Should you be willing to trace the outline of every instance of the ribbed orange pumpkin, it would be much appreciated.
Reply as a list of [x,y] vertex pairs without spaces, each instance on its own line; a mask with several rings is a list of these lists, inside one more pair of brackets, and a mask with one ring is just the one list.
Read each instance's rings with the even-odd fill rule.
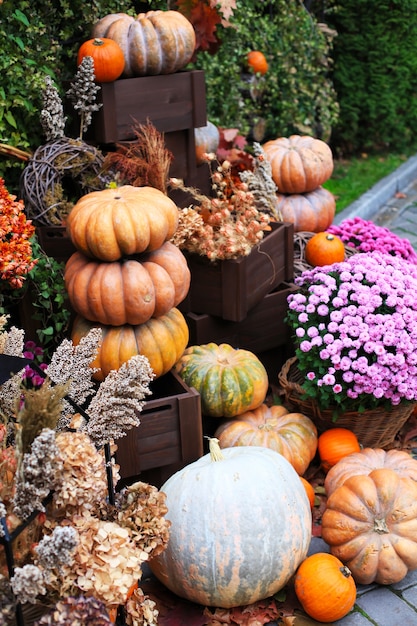
[[305,248],[305,259],[307,263],[315,267],[327,265],[343,261],[345,257],[345,249],[343,241],[337,236],[327,232],[319,232],[312,236],[307,242]]
[[267,142],[262,146],[267,158],[271,162],[272,177],[278,188],[280,194],[303,194],[314,190],[328,180],[332,174],[334,166],[332,152],[329,146],[323,141],[310,136],[292,135],[288,137],[281,137]]
[[125,324],[135,325],[144,323],[152,317],[160,317],[184,300],[189,289],[191,275],[184,255],[176,246],[166,241],[159,249],[135,258],[128,258],[110,263],[92,260],[79,252],[74,253],[66,263],[64,278],[69,300],[74,311],[91,321],[117,326]]
[[304,560],[297,570],[294,581],[294,587],[297,597],[306,613],[315,620],[326,623],[341,619],[353,608],[356,598],[356,585],[348,568],[338,559],[331,554],[323,553],[315,553]]
[[299,475],[303,475],[316,453],[317,447],[317,430],[313,422],[307,417],[299,413],[289,413],[285,407],[277,405],[269,406],[264,403],[257,408],[243,413],[235,418],[224,423],[217,429],[214,436],[218,438],[220,447],[224,448],[236,446],[262,446],[267,447],[283,455],[291,464]]
[[125,62],[123,53],[119,45],[113,40],[105,38],[93,38],[83,43],[78,50],[77,59],[77,66],[81,64],[85,56],[92,56],[94,63],[94,74],[96,82],[112,82],[121,76],[124,68]]
[[347,565],[357,583],[366,585],[375,582],[379,584],[392,584],[401,581],[409,571],[417,568],[417,483],[410,478],[402,477],[392,469],[375,469],[368,475],[358,475],[350,477],[328,497],[325,510],[322,517],[322,539],[330,545],[331,553]]
[[387,451],[379,448],[372,448],[368,447],[345,457],[333,466],[327,473],[324,484],[327,495],[329,495],[337,488],[344,484],[345,480],[351,476],[358,475],[368,475],[375,469],[392,469],[402,476],[410,478],[417,482],[417,459],[413,458],[407,451],[392,449]]
[[123,76],[127,77],[169,74],[176,72],[184,68],[191,60],[195,49],[196,39],[194,28],[189,20],[178,11],[163,11],[158,10],[138,14],[135,18],[124,13],[109,14],[97,22],[93,28],[93,37],[105,37],[116,41],[124,53],[125,65]]
[[189,338],[188,327],[182,313],[174,307],[167,314],[157,318],[151,318],[148,322],[138,325],[109,326],[91,322],[77,315],[72,328],[71,338],[75,346],[93,327],[101,328],[103,334],[97,357],[90,365],[94,368],[100,368],[93,375],[95,380],[102,381],[111,370],[116,370],[133,356],[140,354],[148,358],[156,378],[165,374],[171,369],[183,353]]
[[188,386],[193,387],[200,393],[202,412],[205,416],[216,417],[234,417],[248,410],[254,409],[261,405],[265,399],[268,387],[268,377],[265,367],[255,354],[250,351],[242,349],[236,349],[230,345],[224,343],[219,345],[212,342],[208,344],[191,346],[186,349],[176,364],[175,369]]
[[246,605],[271,596],[284,587],[306,555],[311,537],[311,509],[303,486],[294,469],[285,458],[270,449],[251,446],[231,448],[214,451],[210,441],[211,452],[173,475],[160,489],[166,494],[167,518],[171,523],[169,541],[166,549],[150,561],[152,571],[162,583],[177,595],[201,605],[228,608]]
[[306,231],[317,233],[324,231],[332,224],[336,210],[336,204],[335,199],[332,193],[323,187],[319,187],[313,191],[303,194],[293,194],[285,195],[277,192],[277,200],[276,209],[281,213],[283,220],[294,224],[294,232]]
[[178,226],[178,209],[174,202],[162,192],[153,187],[137,187],[126,185],[115,189],[106,189],[90,193],[81,197],[72,209],[67,219],[67,229],[70,237],[76,248],[87,256],[104,261],[115,261],[124,256],[155,250],[161,247],[163,243],[171,238]]

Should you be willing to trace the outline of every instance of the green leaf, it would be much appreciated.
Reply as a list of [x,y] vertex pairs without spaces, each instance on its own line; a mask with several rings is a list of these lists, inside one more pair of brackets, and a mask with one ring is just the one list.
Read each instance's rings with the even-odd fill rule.
[[18,9],[16,9],[13,15],[13,16],[27,27],[31,26],[30,25],[30,23],[26,16],[23,12]]
[[12,127],[17,128],[17,124],[15,119],[13,115],[10,111],[6,111],[4,115],[4,117],[7,121]]

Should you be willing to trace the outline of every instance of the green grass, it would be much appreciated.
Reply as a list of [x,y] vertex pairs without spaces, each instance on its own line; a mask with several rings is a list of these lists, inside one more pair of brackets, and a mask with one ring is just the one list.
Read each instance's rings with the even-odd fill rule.
[[412,155],[415,153],[415,149],[406,154],[394,154],[394,153],[370,155],[365,155],[344,160],[334,160],[334,170],[332,176],[323,186],[331,192],[336,197],[336,213],[340,212],[367,191],[380,180],[394,171]]

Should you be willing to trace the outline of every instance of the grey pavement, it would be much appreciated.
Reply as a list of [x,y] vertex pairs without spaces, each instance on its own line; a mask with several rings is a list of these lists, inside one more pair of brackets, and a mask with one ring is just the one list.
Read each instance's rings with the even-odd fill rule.
[[[402,165],[392,174],[381,181],[370,190],[336,216],[334,222],[339,223],[344,219],[358,216],[388,228],[402,238],[407,238],[417,251],[417,154]],[[417,569],[407,575],[400,583],[386,586],[378,585],[358,586],[355,608],[344,618],[335,622],[334,626],[417,626]],[[328,551],[328,546],[320,538],[313,538],[310,547],[310,553]]]

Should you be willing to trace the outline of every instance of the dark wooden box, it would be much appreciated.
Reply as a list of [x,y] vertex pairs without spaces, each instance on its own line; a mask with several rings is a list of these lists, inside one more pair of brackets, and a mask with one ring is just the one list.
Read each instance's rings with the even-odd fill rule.
[[140,414],[140,425],[130,430],[126,436],[116,441],[117,447],[115,458],[120,467],[121,483],[126,484],[139,480],[153,484],[159,488],[173,473],[202,456],[203,448],[202,422],[200,396],[196,390],[187,386],[175,372],[172,370],[167,374],[151,383],[152,394]]
[[248,256],[237,259],[211,262],[206,258],[198,255],[185,253],[191,273],[191,284],[187,297],[178,307],[182,312],[203,313],[220,317],[226,320],[238,322],[244,320],[253,307],[257,305],[266,295],[284,282],[293,280],[294,268],[294,228],[292,223],[271,223],[272,231],[266,235],[259,245],[254,248]]
[[205,344],[210,342],[221,343],[227,343],[235,347],[249,350],[256,353],[261,352],[284,345],[289,341],[290,337],[289,327],[284,320],[287,312],[287,296],[298,289],[294,283],[282,283],[279,287],[266,295],[260,303],[250,310],[246,318],[238,323],[207,314],[198,314],[191,312],[184,314],[190,333],[189,345]]
[[76,250],[74,245],[69,237],[65,226],[36,226],[36,234],[40,245],[45,253],[52,258],[65,263]]

